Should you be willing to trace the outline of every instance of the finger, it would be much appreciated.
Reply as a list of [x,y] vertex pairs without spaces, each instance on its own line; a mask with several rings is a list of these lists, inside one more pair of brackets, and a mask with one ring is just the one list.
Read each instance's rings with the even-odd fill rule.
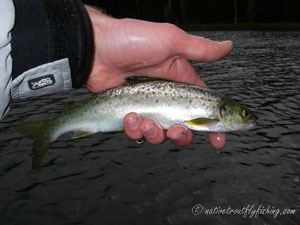
[[139,128],[140,132],[149,143],[154,144],[159,144],[161,143],[166,139],[164,131],[155,121],[151,119],[146,119],[148,120],[145,120],[141,123]]
[[194,135],[193,134],[190,130],[180,125],[175,125],[168,129],[166,136],[170,139],[178,146],[184,146],[189,145],[192,141]]
[[124,117],[123,122],[125,132],[129,138],[136,140],[140,139],[144,136],[140,133],[139,127],[142,121],[141,117],[140,117],[135,113],[129,113]]
[[226,137],[225,133],[221,133],[217,132],[219,133],[208,133],[208,136],[211,143],[213,147],[217,150],[221,150],[224,146],[226,142]]
[[190,60],[204,62],[213,62],[218,60],[226,56],[231,52],[233,47],[233,43],[230,41],[226,41],[220,42],[214,41],[201,37],[185,34],[179,39],[178,40],[179,43],[177,44],[178,48],[178,54],[185,58],[189,59]]

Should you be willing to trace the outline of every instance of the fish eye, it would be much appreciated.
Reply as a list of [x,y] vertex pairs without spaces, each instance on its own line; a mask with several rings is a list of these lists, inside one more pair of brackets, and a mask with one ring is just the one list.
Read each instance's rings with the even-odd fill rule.
[[250,117],[250,113],[246,110],[243,110],[242,112],[242,116],[245,118],[249,118]]

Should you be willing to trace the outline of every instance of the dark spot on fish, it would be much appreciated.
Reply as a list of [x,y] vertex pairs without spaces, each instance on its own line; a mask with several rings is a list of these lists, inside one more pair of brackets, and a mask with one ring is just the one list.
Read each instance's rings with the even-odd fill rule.
[[156,101],[157,104],[159,102],[157,98]]
[[151,93],[154,95],[157,93],[154,91]]
[[150,96],[146,95],[146,99],[147,98]]
[[189,101],[190,105],[192,102],[191,98]]

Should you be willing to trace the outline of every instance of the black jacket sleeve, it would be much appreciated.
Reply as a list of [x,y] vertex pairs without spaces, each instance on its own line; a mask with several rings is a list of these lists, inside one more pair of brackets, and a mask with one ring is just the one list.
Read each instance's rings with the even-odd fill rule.
[[[11,43],[12,49],[11,54],[13,62],[12,73],[12,81],[17,80],[18,77],[34,68],[51,63],[63,59],[67,59],[70,68],[72,85],[73,88],[79,88],[83,86],[90,71],[93,54],[93,35],[89,17],[85,8],[80,0],[14,0],[15,12],[15,25],[12,31],[12,39]],[[51,76],[47,77],[47,71],[45,75],[39,70],[30,83],[28,77],[28,86],[32,90],[37,87],[42,88],[47,85],[55,83]]]

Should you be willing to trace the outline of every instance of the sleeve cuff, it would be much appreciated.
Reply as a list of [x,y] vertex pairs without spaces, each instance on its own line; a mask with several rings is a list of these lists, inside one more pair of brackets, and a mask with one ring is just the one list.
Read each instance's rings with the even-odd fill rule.
[[[28,81],[39,77],[43,78],[46,74],[42,73],[42,71],[47,71],[47,66],[51,70],[53,64],[62,60],[67,60],[70,67],[72,88],[79,88],[83,86],[90,72],[91,65],[93,54],[93,35],[90,20],[85,8],[80,0],[66,0],[62,1],[44,0],[32,0],[29,5],[27,0],[14,0],[16,13],[15,26],[12,32],[12,50],[11,54],[13,60],[12,77],[15,88],[21,79],[22,81],[25,73],[28,79],[26,84],[31,91],[28,95],[19,93],[19,98],[34,96],[52,93],[60,91],[58,87],[42,87],[37,90],[31,90]],[[63,62],[61,71],[67,71]],[[57,63],[54,67],[61,65]],[[51,90],[46,91],[46,88]]]

